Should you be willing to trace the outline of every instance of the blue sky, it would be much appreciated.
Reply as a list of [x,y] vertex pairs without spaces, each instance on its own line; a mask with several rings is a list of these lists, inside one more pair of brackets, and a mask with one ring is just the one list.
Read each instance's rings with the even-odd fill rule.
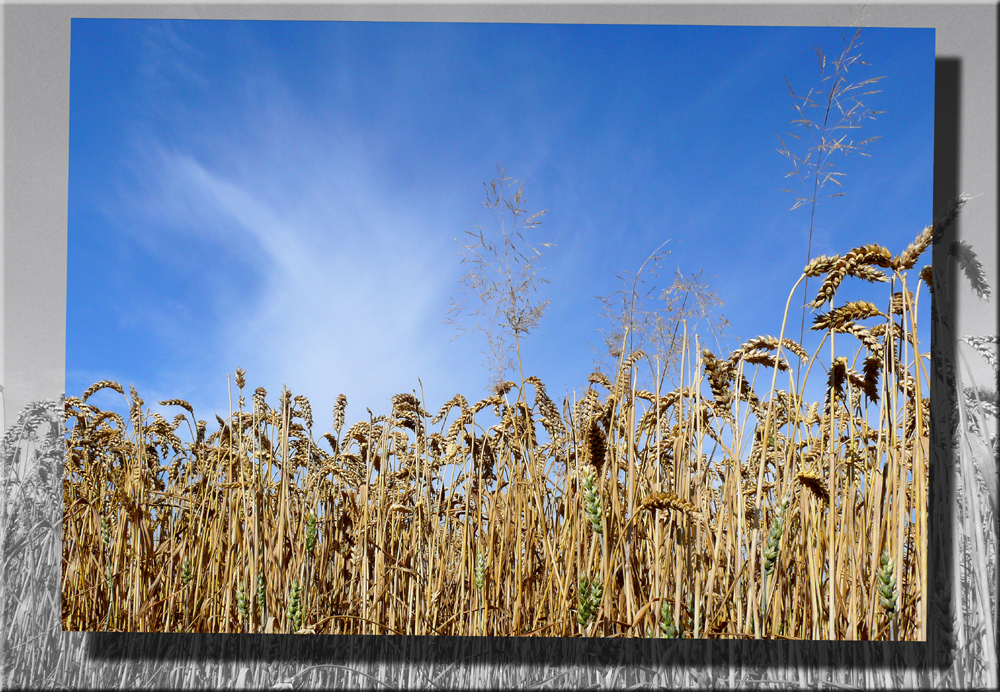
[[[828,55],[827,75],[854,29],[804,28],[73,19],[71,71],[66,393],[75,396],[100,378],[134,384],[152,410],[160,399],[185,398],[206,421],[230,413],[226,374],[245,367],[250,391],[264,385],[274,406],[283,384],[312,402],[316,436],[330,429],[335,397],[346,393],[348,422],[389,411],[391,395],[420,389],[431,413],[457,392],[474,401],[485,396],[491,373],[484,364],[486,341],[475,331],[461,336],[446,322],[450,300],[463,298],[458,242],[473,223],[493,231],[482,188],[500,166],[523,183],[528,212],[548,210],[528,240],[551,243],[539,263],[539,299],[551,301],[538,327],[521,343],[525,374],[541,376],[554,400],[584,389],[595,360],[604,356],[600,297],[621,288],[615,273],[634,271],[663,241],[670,252],[658,285],[665,286],[673,270],[701,275],[724,302],[721,312],[731,323],[725,351],[756,335],[779,334],[785,302],[806,261],[810,207],[789,211],[804,186],[786,175],[792,164],[777,152],[779,134],[801,156],[812,143],[785,137],[797,115],[785,79],[801,94],[824,87],[814,46]],[[848,135],[847,141],[879,136],[861,155],[832,159],[842,178],[844,197],[820,200],[812,242],[812,255],[837,254],[873,241],[899,253],[931,219],[934,30],[865,28],[860,36],[862,61],[846,75],[852,82],[884,75],[864,104],[883,113]],[[866,298],[884,307],[889,290],[853,282],[836,299]],[[93,402],[112,407],[122,398],[102,393]]]

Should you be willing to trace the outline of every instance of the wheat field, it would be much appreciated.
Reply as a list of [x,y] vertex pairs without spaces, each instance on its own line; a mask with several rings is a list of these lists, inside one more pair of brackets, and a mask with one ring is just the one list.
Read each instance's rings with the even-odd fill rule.
[[[388,413],[346,425],[347,401],[339,398],[330,431],[319,433],[307,398],[284,390],[272,406],[262,386],[250,393],[243,370],[236,370],[233,413],[213,431],[182,398],[159,402],[180,411],[172,421],[146,409],[139,394],[107,379],[66,400],[62,625],[65,630],[149,632],[259,632],[473,636],[747,638],[922,641],[926,640],[929,404],[929,355],[917,339],[918,308],[932,278],[930,268],[908,273],[965,202],[962,197],[897,256],[875,243],[809,262],[801,276],[820,278],[813,329],[824,337],[813,354],[785,335],[757,337],[723,356],[699,346],[681,355],[689,379],[669,392],[636,389],[636,371],[645,366],[662,382],[653,362],[640,351],[622,352],[616,372],[591,374],[585,391],[556,405],[537,376],[500,384],[492,395],[471,404],[459,393],[432,414],[414,394],[397,394]],[[86,403],[105,387],[124,396],[128,418]],[[833,306],[841,283],[861,280],[878,296]],[[820,377],[823,399],[807,400],[808,379]]]

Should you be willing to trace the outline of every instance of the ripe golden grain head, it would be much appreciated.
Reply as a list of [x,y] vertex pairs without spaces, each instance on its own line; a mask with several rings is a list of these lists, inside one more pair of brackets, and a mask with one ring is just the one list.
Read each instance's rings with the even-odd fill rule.
[[[890,311],[892,315],[902,315],[904,307],[904,300],[902,292],[897,292],[892,295]],[[912,305],[914,299],[914,295],[911,292],[907,291],[907,295],[906,302]]]
[[585,439],[585,450],[587,462],[593,466],[598,476],[600,475],[605,461],[606,451],[606,435],[597,420],[591,420],[587,427]]
[[880,347],[877,340],[872,334],[870,330],[854,322],[848,322],[834,331],[852,334],[861,341],[870,353],[876,353],[880,351]]
[[921,269],[920,273],[920,277],[927,286],[929,292],[933,293],[933,275],[932,268],[929,264]]
[[874,352],[866,358],[863,365],[864,380],[863,385],[863,390],[867,398],[874,403],[878,403],[879,399],[879,389],[878,378],[882,363],[880,357]]
[[611,390],[611,383],[607,375],[599,371],[594,371],[588,378],[588,382],[591,384],[600,384],[607,389]]
[[812,330],[837,330],[842,328],[850,322],[866,319],[871,317],[884,315],[874,304],[868,301],[859,300],[846,303],[840,307],[834,309],[827,313],[816,316]]
[[120,394],[124,394],[122,386],[113,380],[101,380],[92,385],[85,390],[80,399],[81,402],[86,402],[86,400],[100,389],[109,388],[113,389]]
[[808,354],[802,346],[793,340],[788,338],[779,339],[772,336],[758,336],[743,343],[737,350],[733,351],[728,360],[732,366],[736,366],[741,359],[748,353],[761,350],[777,350],[780,344],[781,348],[790,351],[802,359],[808,359]]
[[671,493],[663,492],[650,492],[641,502],[638,509],[639,512],[643,511],[652,512],[658,509],[662,510],[666,509],[688,515],[700,520],[704,519],[702,515],[693,504]]
[[829,492],[819,472],[813,468],[809,468],[798,472],[796,476],[797,480],[814,494],[814,495],[824,503],[828,503],[830,499]]
[[835,267],[838,261],[842,259],[840,255],[828,256],[823,255],[815,258],[809,262],[803,270],[804,274],[809,277],[817,277],[827,273]]
[[929,224],[894,261],[895,268],[899,271],[905,271],[912,268],[921,254],[930,246],[933,238],[933,226]]
[[827,276],[813,301],[809,303],[810,307],[818,308],[827,302],[832,300],[837,290],[845,277],[849,275],[869,280],[877,280],[870,271],[859,268],[865,266],[877,266],[887,268],[891,268],[893,264],[892,254],[885,248],[876,244],[869,244],[851,250],[844,256],[833,261],[828,270]]

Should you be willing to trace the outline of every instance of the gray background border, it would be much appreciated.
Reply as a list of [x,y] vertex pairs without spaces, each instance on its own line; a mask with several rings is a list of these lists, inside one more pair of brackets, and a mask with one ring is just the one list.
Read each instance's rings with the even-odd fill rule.
[[[7,426],[26,402],[59,397],[63,384],[66,271],[66,205],[70,18],[87,16],[204,18],[625,22],[802,25],[848,25],[859,13],[867,26],[930,26],[938,29],[934,207],[959,190],[978,196],[963,213],[957,235],[972,244],[983,262],[989,284],[997,289],[997,155],[997,8],[993,5],[888,5],[869,7],[842,4],[821,6],[681,5],[639,6],[340,6],[161,6],[5,5],[4,10],[4,220],[3,333],[0,380],[7,389]],[[680,651],[705,680],[721,673],[754,685],[759,670],[771,665],[760,653],[782,653],[786,648],[727,642],[704,647],[717,666],[697,662],[696,641],[671,652],[608,640],[546,640],[385,637],[307,638],[306,643],[285,638],[223,635],[149,635],[58,632],[58,575],[53,575],[54,602],[36,603],[41,630],[25,632],[27,641],[48,644],[27,654],[31,672],[49,676],[62,665],[95,672],[97,680],[124,682],[134,661],[148,662],[156,680],[183,670],[188,684],[232,684],[220,663],[258,666],[258,678],[275,680],[279,642],[283,662],[297,666],[337,661],[363,673],[403,669],[410,683],[451,677],[467,681],[476,679],[479,657],[496,676],[478,679],[496,683],[515,667],[526,685],[533,681],[524,674],[563,667],[561,687],[569,688],[595,676],[610,679],[596,653],[637,675],[664,679],[650,665],[684,666],[675,656]],[[829,672],[848,663],[840,654],[854,652],[854,667],[871,683],[871,673],[886,669],[882,684],[915,683],[918,667],[923,681],[963,688],[975,679],[995,687],[995,667],[957,656],[951,627],[958,584],[954,579],[956,528],[967,531],[969,523],[958,526],[948,510],[955,497],[948,450],[932,453],[931,525],[933,590],[928,616],[935,645],[910,644],[897,647],[819,646],[804,641],[786,651]],[[978,300],[962,281],[950,290],[957,299],[950,320],[955,328],[947,343],[935,346],[950,351],[956,335],[995,335],[997,322],[994,305]],[[991,387],[992,372],[984,367],[973,382]],[[59,540],[56,515],[42,538]],[[284,682],[289,689],[293,680],[323,666],[312,665]],[[788,682],[780,670],[759,682]],[[58,478],[54,479],[52,508],[57,514]],[[935,250],[935,272],[945,258]],[[844,683],[861,679],[849,670]],[[889,657],[900,663],[889,671]],[[804,686],[808,670],[798,676]]]

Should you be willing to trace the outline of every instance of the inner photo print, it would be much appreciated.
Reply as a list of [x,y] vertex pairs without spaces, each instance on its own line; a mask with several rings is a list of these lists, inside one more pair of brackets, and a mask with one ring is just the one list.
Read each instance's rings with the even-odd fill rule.
[[71,55],[62,629],[76,631],[925,641],[927,636],[928,459],[933,221],[934,29],[708,26],[72,19]]

